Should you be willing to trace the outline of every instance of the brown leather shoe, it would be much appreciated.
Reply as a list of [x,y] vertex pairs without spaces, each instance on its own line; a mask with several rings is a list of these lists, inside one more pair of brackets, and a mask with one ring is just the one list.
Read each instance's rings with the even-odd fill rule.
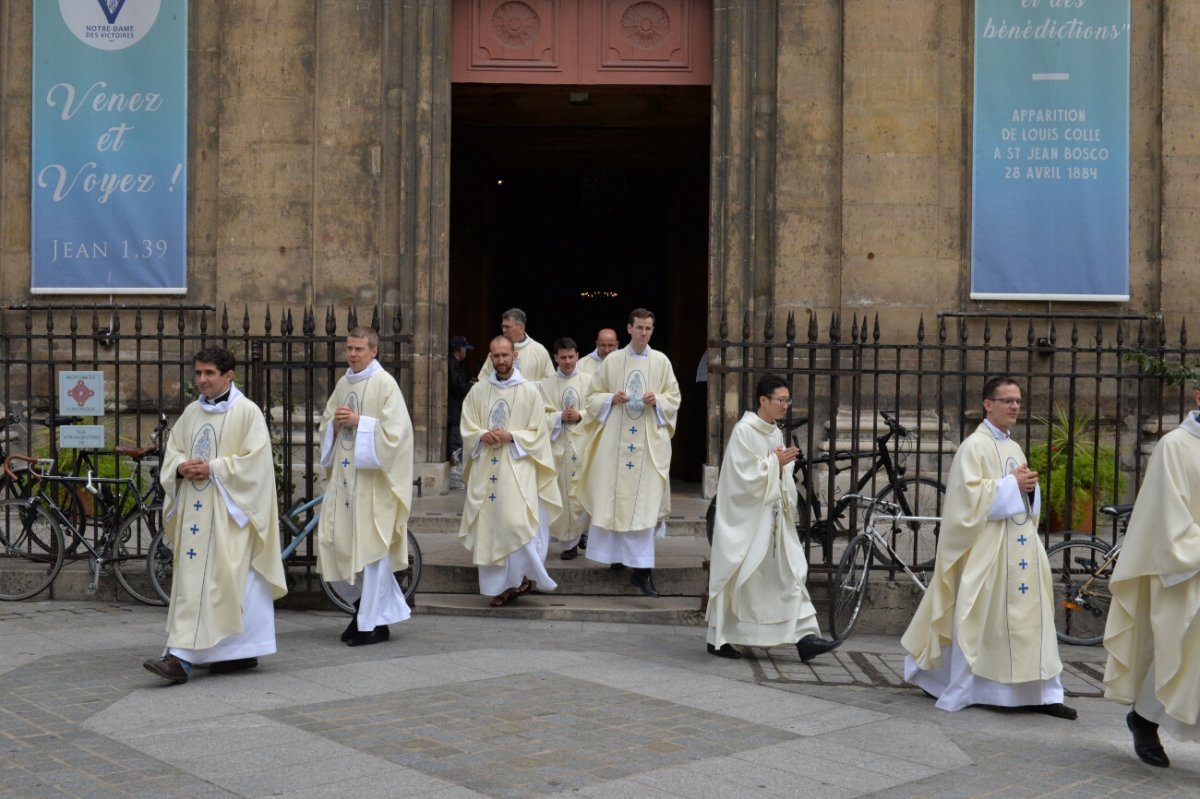
[[182,662],[178,657],[169,654],[158,660],[151,659],[144,662],[143,667],[157,676],[169,681],[174,684],[182,684],[188,681],[188,672],[184,667]]
[[209,665],[209,672],[215,674],[223,674],[256,668],[258,664],[258,660],[255,656],[250,658],[246,658],[214,662]]

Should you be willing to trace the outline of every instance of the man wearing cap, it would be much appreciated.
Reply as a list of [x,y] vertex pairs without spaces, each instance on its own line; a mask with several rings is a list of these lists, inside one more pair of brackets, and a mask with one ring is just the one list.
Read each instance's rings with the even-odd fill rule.
[[[518,308],[512,308],[502,313],[501,324],[501,334],[513,342],[516,360],[514,366],[522,377],[531,382],[536,383],[554,374],[554,366],[546,348],[526,333],[526,313]],[[478,380],[485,380],[495,371],[490,356],[484,363],[478,375]]]
[[465,366],[466,353],[474,349],[464,336],[453,336],[450,340],[450,352],[448,366],[448,412],[447,416],[448,432],[448,453],[452,463],[451,488],[461,488],[462,454],[462,443],[460,426],[462,403],[471,387],[471,381],[467,374]]
[[581,357],[578,362],[577,368],[580,373],[586,375],[593,375],[598,371],[603,360],[618,347],[618,339],[615,330],[605,327],[598,332],[594,350],[585,356]]

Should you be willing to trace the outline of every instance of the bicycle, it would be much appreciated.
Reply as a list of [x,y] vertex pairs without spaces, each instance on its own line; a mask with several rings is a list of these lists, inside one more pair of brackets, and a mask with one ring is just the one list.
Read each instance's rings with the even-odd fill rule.
[[1054,592],[1054,616],[1057,638],[1062,643],[1085,646],[1093,646],[1102,643],[1111,597],[1109,582],[1123,545],[1124,534],[1133,508],[1132,504],[1103,506],[1098,512],[1111,518],[1117,533],[1114,544],[1109,544],[1093,535],[1084,533],[1066,533],[1074,537],[1056,544],[1047,550]]
[[[319,522],[319,508],[324,496],[309,500],[300,500],[279,516],[282,560],[287,564],[292,559],[300,545],[317,529]],[[149,581],[164,604],[169,602],[174,561],[174,554],[170,546],[164,529],[159,531],[152,543],[146,565]],[[413,532],[407,531],[408,569],[393,572],[407,602],[411,603],[419,582],[422,568],[422,554]],[[321,589],[332,603],[344,612],[352,615],[356,612],[352,600],[342,597],[334,585],[320,578]]]
[[56,491],[31,492],[28,496],[0,500],[0,600],[9,601],[28,599],[48,589],[63,568],[68,549],[65,535],[70,534],[74,544],[86,549],[91,577],[88,591],[93,594],[98,588],[100,577],[111,570],[124,590],[138,601],[152,605],[162,604],[156,594],[143,584],[145,557],[142,542],[150,542],[161,529],[161,506],[147,504],[134,477],[97,478],[90,470],[84,477],[55,474],[38,467],[46,462],[27,455],[13,454],[4,459],[4,472],[11,481],[21,482],[11,467],[14,462],[26,463],[26,478],[68,487],[81,487],[93,497],[98,507],[96,516],[102,532],[95,544],[87,538],[83,526],[71,519],[56,500]]
[[[878,411],[888,429],[876,438],[875,450],[868,452],[839,451],[813,457],[802,457],[797,460],[794,474],[799,495],[797,529],[802,539],[807,535],[820,540],[827,560],[831,557],[834,538],[840,535],[851,536],[846,523],[847,512],[868,485],[882,472],[888,484],[875,494],[875,499],[896,504],[904,516],[919,519],[939,517],[946,489],[944,484],[929,476],[903,476],[906,466],[899,458],[893,458],[891,445],[894,438],[898,455],[913,444],[915,435],[887,411]],[[897,563],[919,570],[928,570],[932,565],[936,553],[939,525],[930,526],[914,522],[893,529],[892,549]],[[813,466],[826,465],[836,473],[838,462],[868,460],[872,461],[848,493],[833,501],[823,502],[813,476]],[[807,416],[792,421],[788,426],[792,431],[807,423]],[[794,433],[791,440],[799,449]]]
[[[41,481],[23,479],[23,472],[14,472],[15,480],[0,470],[0,498],[27,498],[34,491],[53,490],[56,494],[56,501],[66,514],[80,525],[86,524],[88,515],[85,502],[79,495],[79,489],[71,490],[59,486],[51,487]],[[10,449],[7,445],[14,440],[29,452],[31,443],[29,429],[23,424],[21,414],[9,410],[0,421],[0,462],[7,458]],[[30,424],[44,426],[52,437],[55,425],[69,422],[71,418],[51,416],[44,419],[27,418]],[[54,471],[54,460],[42,459],[46,471]],[[73,551],[75,542],[68,543],[68,552]]]
[[940,517],[912,516],[905,513],[898,503],[888,502],[876,497],[850,494],[843,499],[865,510],[863,532],[852,539],[840,558],[831,587],[829,618],[830,635],[839,643],[849,636],[858,618],[868,590],[871,564],[878,550],[889,558],[889,567],[893,572],[898,569],[906,573],[923,593],[927,587],[926,582],[902,560],[886,537],[877,529],[877,521],[883,517],[890,522],[893,541],[898,527],[936,528],[940,523]]

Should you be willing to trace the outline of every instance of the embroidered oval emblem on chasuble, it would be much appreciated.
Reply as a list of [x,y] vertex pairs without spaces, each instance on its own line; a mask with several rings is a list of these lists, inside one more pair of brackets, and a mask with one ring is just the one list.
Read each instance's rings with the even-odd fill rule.
[[645,377],[641,370],[634,370],[627,375],[624,390],[630,399],[625,408],[625,412],[629,419],[638,419],[643,415],[645,408],[643,400],[647,385]]
[[564,409],[569,407],[574,408],[578,408],[580,403],[578,392],[575,387],[570,386],[563,392],[562,399],[562,406]]
[[[192,440],[189,452],[190,459],[197,460],[211,461],[215,455],[218,443],[216,430],[211,423],[206,423],[197,430]],[[206,490],[210,481],[210,477],[200,481],[191,480],[192,485],[198,490]]]
[[503,399],[499,399],[493,405],[490,411],[488,419],[488,429],[507,429],[511,414],[511,410],[508,402]]
[[[339,442],[342,448],[347,450],[351,450],[355,447],[356,428],[344,427],[341,431],[339,437]],[[352,390],[346,395],[345,406],[355,413],[360,413],[360,407],[357,392]]]

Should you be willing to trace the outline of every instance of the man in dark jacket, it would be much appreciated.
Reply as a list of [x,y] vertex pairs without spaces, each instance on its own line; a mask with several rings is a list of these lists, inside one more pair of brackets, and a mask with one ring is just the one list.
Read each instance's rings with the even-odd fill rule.
[[450,340],[450,351],[448,367],[448,452],[452,465],[451,488],[461,487],[461,472],[462,466],[460,420],[463,400],[471,388],[472,381],[468,376],[465,363],[466,353],[475,348],[462,336],[453,336]]

